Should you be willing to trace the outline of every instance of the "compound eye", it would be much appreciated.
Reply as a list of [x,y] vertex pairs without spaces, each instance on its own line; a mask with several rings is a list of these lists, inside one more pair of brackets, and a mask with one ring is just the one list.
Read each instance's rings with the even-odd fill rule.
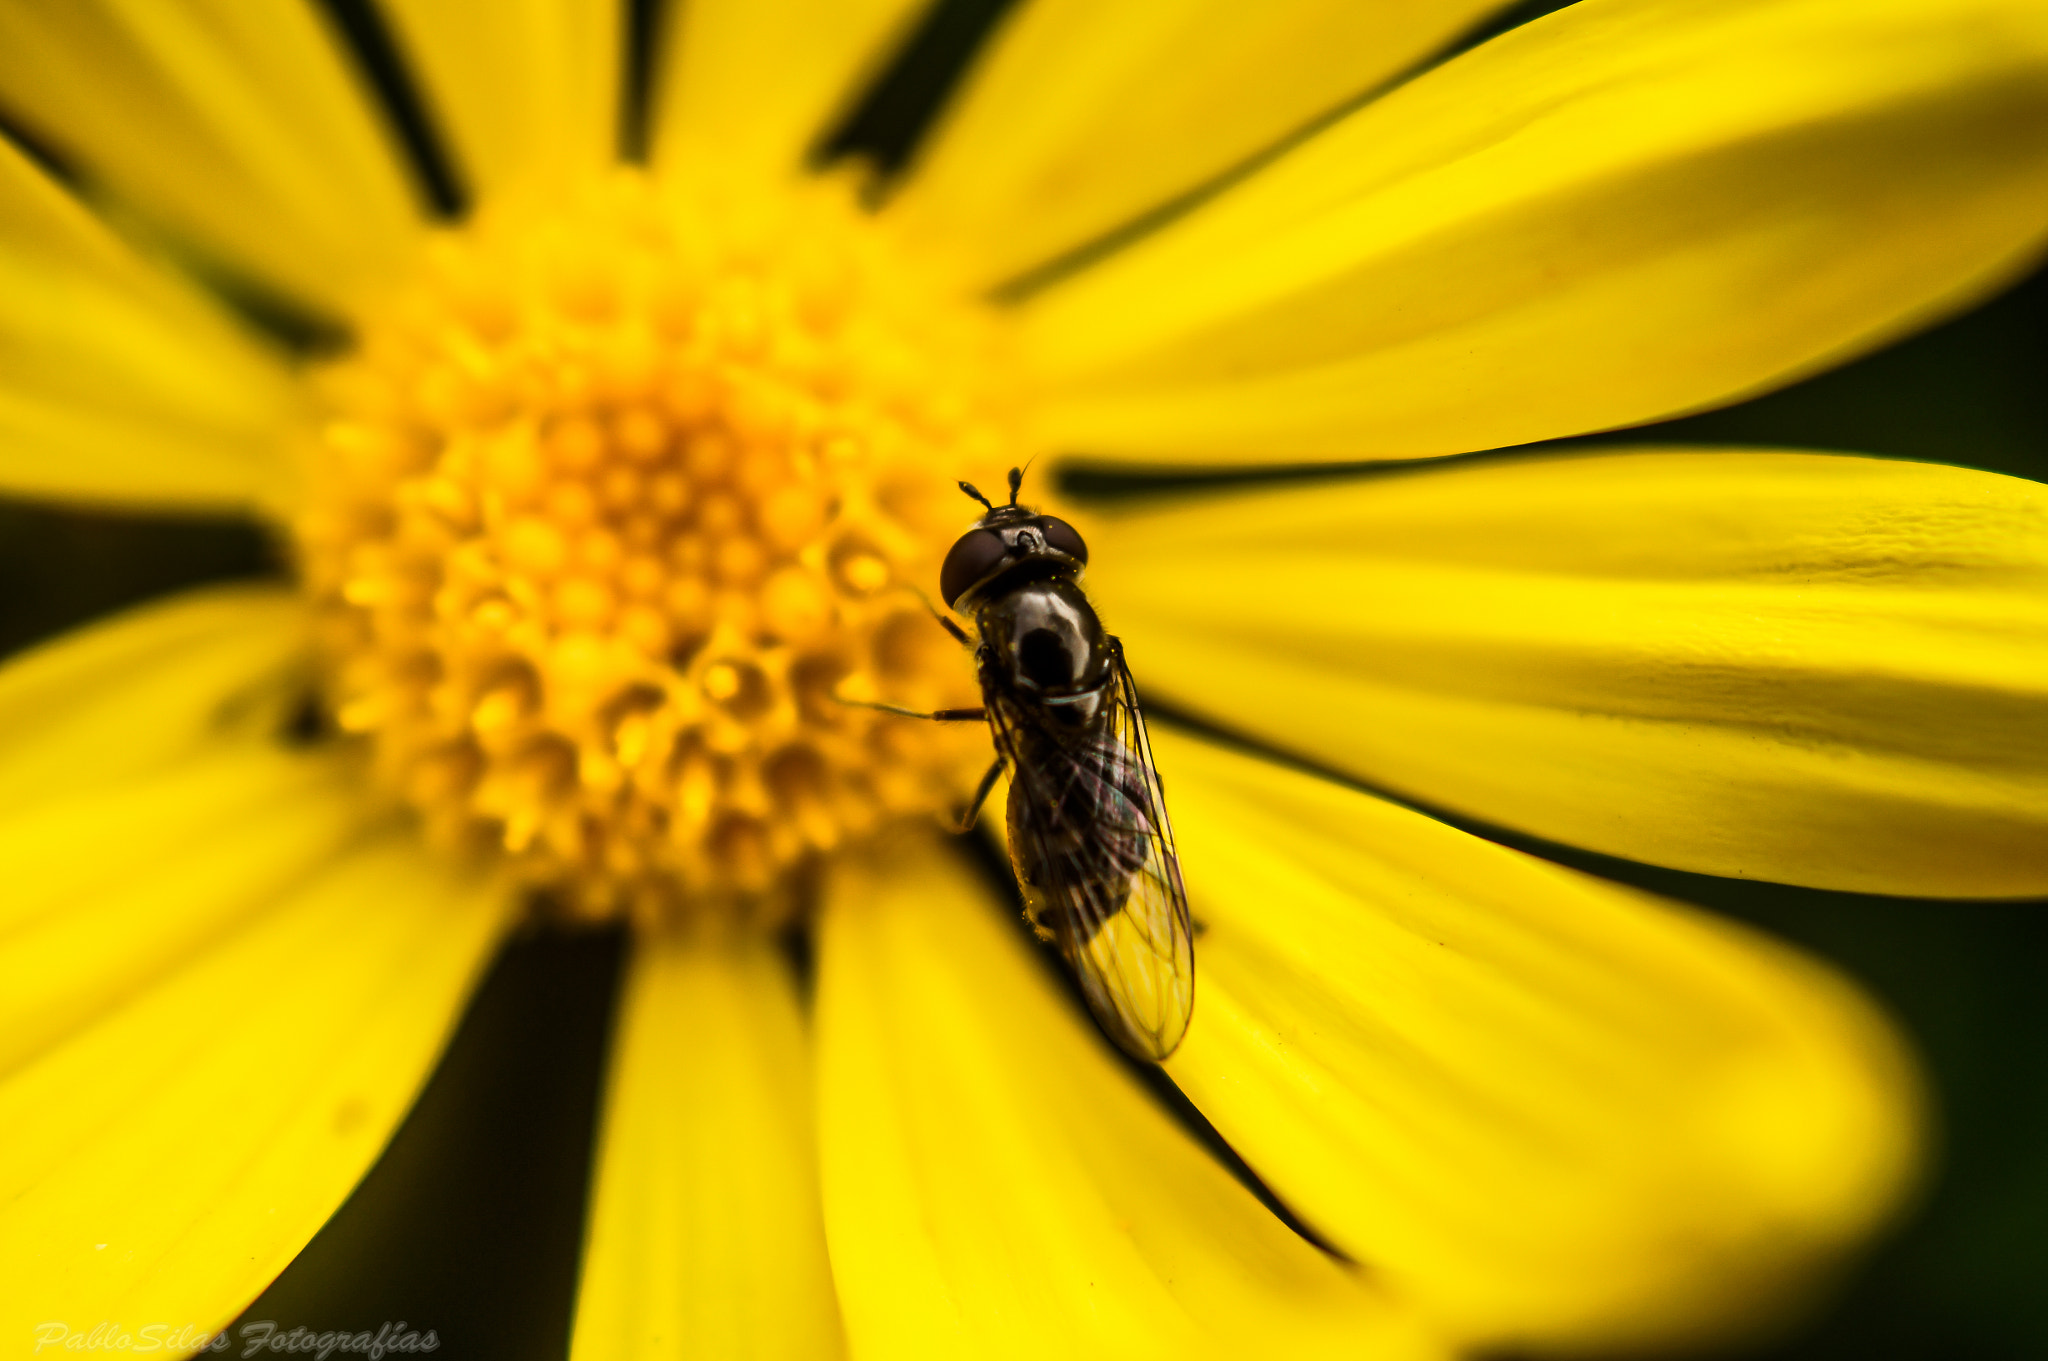
[[962,536],[947,554],[941,569],[940,591],[949,609],[961,595],[983,577],[996,568],[1006,555],[1006,546],[998,535],[985,529],[977,528]]
[[1084,542],[1076,530],[1066,522],[1055,517],[1041,516],[1038,521],[1048,546],[1072,557],[1084,564],[1088,561],[1088,551]]

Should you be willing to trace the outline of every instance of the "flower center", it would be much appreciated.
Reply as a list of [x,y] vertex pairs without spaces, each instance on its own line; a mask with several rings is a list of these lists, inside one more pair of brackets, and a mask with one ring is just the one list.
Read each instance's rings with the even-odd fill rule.
[[717,215],[626,174],[540,212],[504,212],[437,244],[421,280],[370,316],[355,354],[318,379],[330,412],[297,528],[305,578],[325,621],[332,705],[341,728],[370,738],[378,771],[443,841],[493,843],[531,880],[587,914],[675,912],[684,903],[723,902],[769,912],[810,860],[895,818],[926,816],[956,800],[988,755],[985,735],[881,714],[844,701],[876,698],[923,709],[974,703],[972,668],[920,598],[966,518],[953,479],[1005,467],[1017,453],[991,379],[988,337],[969,308],[921,296],[878,232],[829,187],[752,220]]

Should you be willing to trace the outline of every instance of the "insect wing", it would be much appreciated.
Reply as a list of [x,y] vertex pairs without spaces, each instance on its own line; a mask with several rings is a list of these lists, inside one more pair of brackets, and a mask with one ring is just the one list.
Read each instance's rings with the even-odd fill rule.
[[1092,935],[1077,934],[1067,951],[1093,1012],[1125,1049],[1141,1058],[1163,1062],[1179,1045],[1191,1020],[1194,992],[1194,965],[1190,914],[1167,809],[1135,687],[1118,646],[1114,656],[1106,754],[1115,763],[1103,773],[1105,786],[1125,793],[1118,809],[1122,820],[1106,841],[1126,839],[1138,854],[1120,910],[1112,910]]
[[1044,720],[1001,696],[989,708],[1016,772],[1023,803],[1012,801],[1012,861],[1035,923],[1050,933],[1078,979],[1085,1000],[1105,1031],[1126,1051],[1145,1061],[1162,1061],[1178,1047],[1192,1014],[1194,978],[1190,917],[1165,804],[1134,686],[1118,652],[1104,700],[1110,711],[1095,737],[1074,746],[1032,738]]

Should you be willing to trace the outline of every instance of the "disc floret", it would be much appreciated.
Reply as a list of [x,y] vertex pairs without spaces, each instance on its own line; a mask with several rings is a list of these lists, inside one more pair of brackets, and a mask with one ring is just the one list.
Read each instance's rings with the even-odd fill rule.
[[959,521],[951,470],[1000,462],[1015,450],[992,386],[988,336],[968,310],[919,296],[881,238],[842,197],[821,191],[773,221],[739,221],[625,175],[545,211],[504,212],[436,243],[420,282],[373,313],[356,352],[322,377],[330,408],[297,527],[305,577],[323,616],[333,712],[341,729],[369,738],[378,771],[444,842],[498,846],[527,877],[589,913],[674,911],[681,902],[764,901],[810,860],[889,821],[946,807],[985,754],[985,738],[899,720],[843,702],[879,698],[931,709],[972,702],[972,671],[920,597]]

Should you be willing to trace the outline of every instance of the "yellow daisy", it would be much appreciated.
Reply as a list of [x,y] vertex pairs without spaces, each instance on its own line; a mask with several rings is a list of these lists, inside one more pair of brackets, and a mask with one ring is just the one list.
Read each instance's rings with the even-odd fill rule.
[[[920,601],[971,509],[951,489],[1041,452],[1160,467],[1409,459],[1559,438],[1727,402],[1877,345],[2008,281],[2048,237],[2048,15],[2035,0],[1585,0],[1403,79],[1493,4],[1037,0],[1008,15],[908,171],[863,208],[805,152],[916,18],[909,0],[694,0],[672,14],[655,55],[649,167],[614,169],[624,36],[613,6],[387,0],[380,11],[477,206],[467,224],[433,227],[323,12],[285,0],[0,5],[0,104],[75,173],[70,186],[0,145],[0,484],[13,494],[262,517],[293,545],[300,586],[215,589],[131,612],[10,662],[0,691],[0,1347],[101,1323],[219,1327],[300,1251],[385,1146],[506,929],[533,913],[630,920],[635,939],[604,1109],[572,1355],[1439,1356],[1487,1345],[1618,1348],[1723,1337],[1797,1298],[1894,1207],[1915,1163],[1915,1083],[1897,1038],[1841,979],[1751,933],[1463,833],[1361,789],[1661,866],[1830,887],[1957,897],[2048,893],[2048,500],[2033,483],[1948,468],[1795,452],[1642,450],[1473,462],[1086,514],[1094,593],[1151,698],[1197,723],[1153,725],[1201,935],[1196,1020],[1166,1072],[1332,1253],[1288,1229],[1148,1096],[1005,925],[986,884],[932,826],[971,786],[987,742],[847,704],[972,701],[972,670]],[[355,344],[338,362],[293,362],[216,303],[219,292],[280,298],[343,321]],[[816,995],[803,998],[774,936],[815,933]]]

